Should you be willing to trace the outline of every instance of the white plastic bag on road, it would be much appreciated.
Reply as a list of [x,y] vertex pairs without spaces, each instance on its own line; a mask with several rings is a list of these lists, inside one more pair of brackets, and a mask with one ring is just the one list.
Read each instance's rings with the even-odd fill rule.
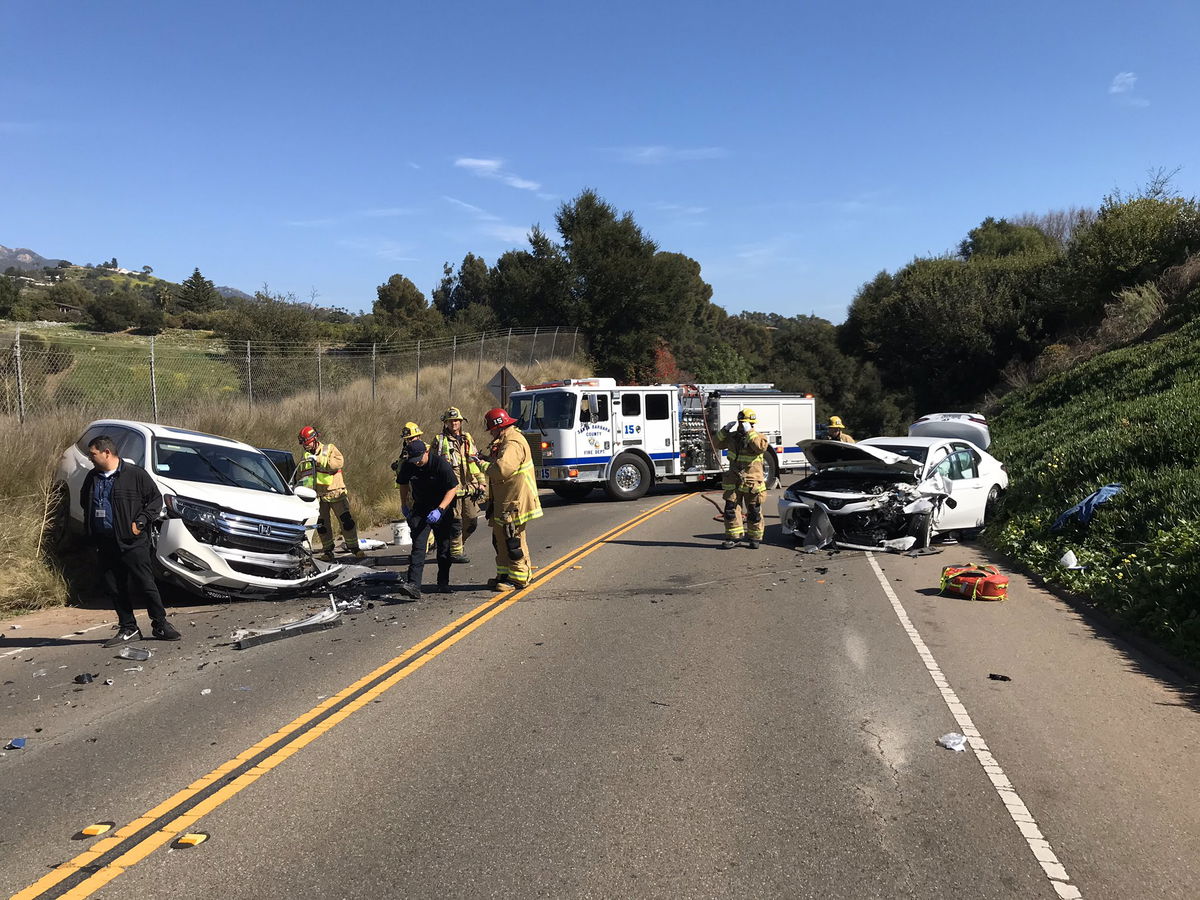
[[937,739],[937,743],[944,748],[957,752],[964,752],[967,745],[967,739],[964,735],[957,733],[948,733]]

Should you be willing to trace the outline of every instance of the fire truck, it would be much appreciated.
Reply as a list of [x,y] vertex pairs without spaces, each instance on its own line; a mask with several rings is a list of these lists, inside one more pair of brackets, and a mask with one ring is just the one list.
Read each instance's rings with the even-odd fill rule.
[[773,486],[778,475],[807,465],[800,443],[815,437],[815,402],[812,394],[786,393],[774,389],[773,384],[686,384],[618,385],[614,379],[595,377],[555,381],[526,386],[511,394],[508,407],[532,448],[538,486],[550,488],[563,499],[580,500],[601,485],[611,499],[630,500],[643,496],[655,483],[666,481],[697,482],[718,478],[727,465],[724,452],[717,447],[715,437],[722,426],[736,420],[738,411],[748,406],[757,412],[756,430],[768,438],[770,446],[763,458],[768,486]]

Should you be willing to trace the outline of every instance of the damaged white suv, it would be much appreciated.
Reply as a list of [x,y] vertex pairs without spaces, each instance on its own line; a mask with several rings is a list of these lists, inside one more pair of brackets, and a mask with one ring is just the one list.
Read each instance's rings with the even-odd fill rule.
[[790,486],[779,501],[779,515],[783,533],[812,549],[831,545],[850,549],[903,549],[927,547],[937,534],[981,528],[994,514],[1009,484],[1005,466],[985,451],[991,440],[985,417],[975,413],[941,413],[924,416],[910,427],[908,437],[878,437],[851,444],[821,439],[801,442],[812,472],[808,477]]
[[123,420],[102,420],[91,423],[76,443],[66,449],[60,459],[55,480],[56,490],[69,514],[63,525],[82,534],[84,513],[79,502],[80,491],[91,464],[86,452],[89,442],[105,434],[115,442],[119,456],[144,468],[154,480],[164,498],[163,513],[151,534],[160,577],[196,593],[213,597],[277,597],[305,593],[334,580],[344,567],[340,565],[324,566],[313,560],[306,534],[319,517],[314,491],[289,487],[269,458],[261,450],[235,440],[162,425]]

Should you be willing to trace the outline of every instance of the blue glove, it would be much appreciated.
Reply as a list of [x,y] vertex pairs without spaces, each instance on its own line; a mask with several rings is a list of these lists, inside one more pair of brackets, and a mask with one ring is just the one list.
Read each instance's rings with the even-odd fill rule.
[[402,514],[403,518],[407,520],[411,517],[411,509],[406,506],[402,506]]
[[431,525],[434,525],[438,523],[442,517],[443,511],[439,508],[435,508],[428,513],[426,517],[427,522]]

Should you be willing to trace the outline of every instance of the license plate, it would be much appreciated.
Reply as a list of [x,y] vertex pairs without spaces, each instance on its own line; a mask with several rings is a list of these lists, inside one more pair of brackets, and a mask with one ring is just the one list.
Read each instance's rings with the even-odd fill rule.
[[544,467],[539,470],[539,477],[544,480],[549,480],[551,476],[550,473],[551,469],[547,467]]

